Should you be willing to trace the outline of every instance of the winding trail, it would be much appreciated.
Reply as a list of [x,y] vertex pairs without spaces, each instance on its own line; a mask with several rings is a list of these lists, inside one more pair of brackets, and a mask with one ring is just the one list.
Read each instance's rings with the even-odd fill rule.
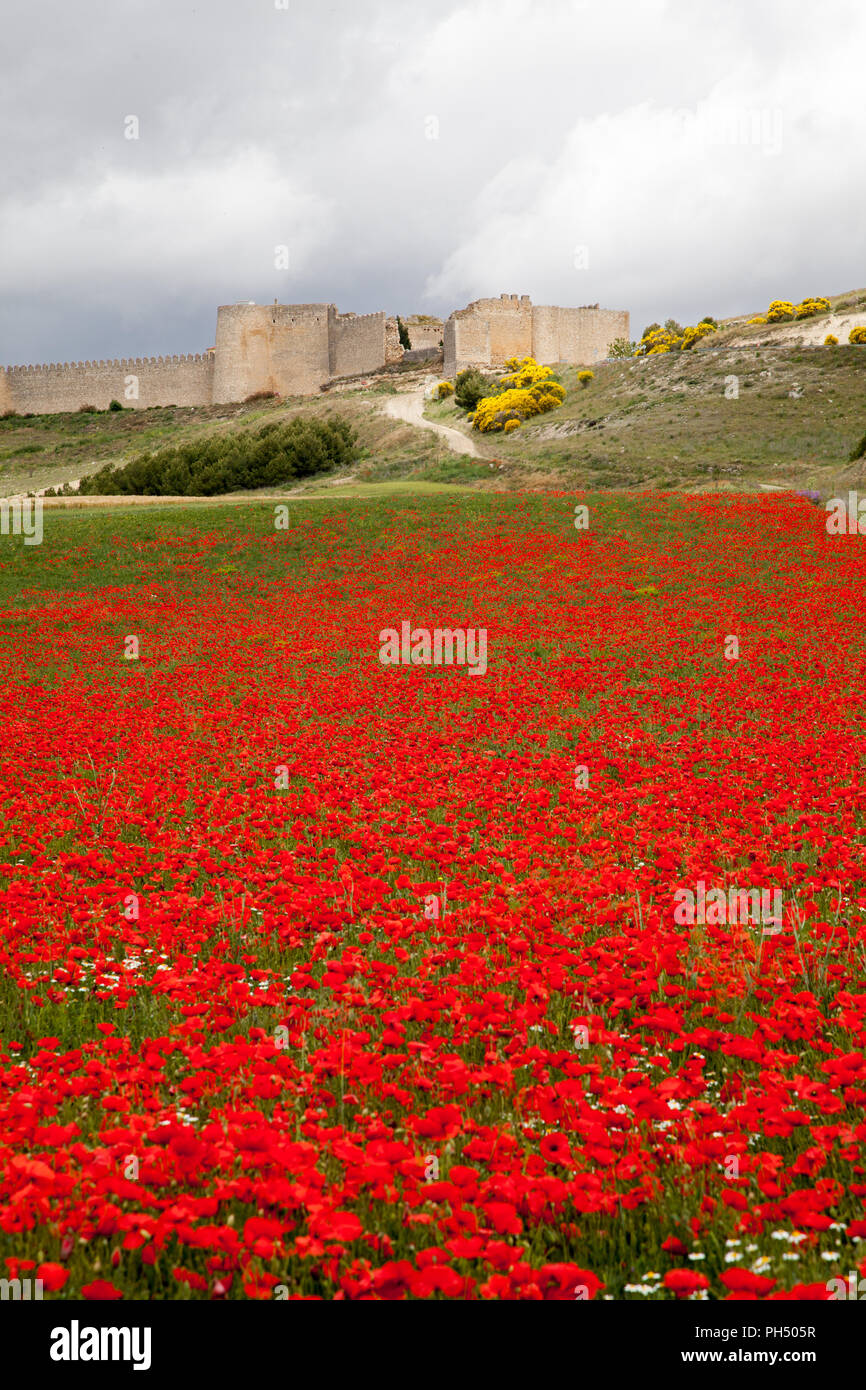
[[451,449],[456,453],[478,458],[486,457],[472,438],[468,437],[458,430],[424,418],[423,414],[426,386],[416,390],[388,398],[383,411],[390,416],[421,428],[433,431],[443,437]]

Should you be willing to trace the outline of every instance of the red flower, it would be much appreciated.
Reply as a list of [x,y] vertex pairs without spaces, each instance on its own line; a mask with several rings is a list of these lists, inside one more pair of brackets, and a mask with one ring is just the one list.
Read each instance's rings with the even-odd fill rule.
[[675,1293],[679,1299],[709,1287],[709,1281],[707,1277],[691,1269],[684,1268],[668,1271],[664,1277],[664,1286]]
[[60,1290],[66,1283],[70,1276],[68,1271],[61,1263],[47,1262],[37,1266],[36,1277],[42,1281],[44,1289],[53,1292]]
[[82,1287],[81,1294],[84,1299],[95,1301],[112,1301],[124,1298],[123,1292],[107,1281],[98,1279]]
[[310,1219],[310,1230],[312,1234],[322,1240],[346,1242],[358,1239],[363,1233],[362,1223],[354,1212],[346,1211],[319,1212]]
[[725,1271],[720,1277],[721,1282],[730,1290],[736,1292],[754,1293],[759,1295],[768,1293],[775,1285],[777,1281],[771,1278],[759,1275],[740,1267],[734,1267]]
[[540,1143],[540,1152],[547,1162],[554,1163],[564,1167],[570,1165],[572,1157],[569,1143],[566,1137],[561,1134],[555,1133],[544,1136]]

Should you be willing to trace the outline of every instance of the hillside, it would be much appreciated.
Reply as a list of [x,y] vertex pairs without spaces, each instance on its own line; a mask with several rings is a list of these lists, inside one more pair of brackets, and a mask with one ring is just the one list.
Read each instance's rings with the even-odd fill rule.
[[[829,495],[845,484],[858,485],[864,464],[848,462],[866,427],[866,349],[847,345],[847,325],[866,321],[866,292],[854,291],[831,300],[831,314],[796,323],[749,325],[745,316],[724,321],[720,331],[694,350],[597,364],[592,385],[582,390],[574,367],[559,371],[568,393],[564,406],[509,436],[471,434],[480,458],[456,455],[445,440],[411,422],[412,410],[404,421],[386,414],[387,401],[403,391],[419,394],[430,376],[419,370],[346,382],[319,396],[202,407],[0,418],[0,496],[70,485],[109,462],[122,463],[145,451],[218,433],[246,431],[297,414],[320,416],[335,409],[348,417],[359,433],[359,457],[349,472],[284,490],[293,493],[369,484],[461,484],[489,490],[622,487],[692,491],[802,487]],[[450,403],[426,403],[425,419],[469,434],[464,414]],[[833,324],[841,345],[822,346]]]
[[828,296],[831,312],[796,321],[762,325],[749,323],[749,319],[763,315],[764,310],[756,310],[721,321],[720,334],[712,339],[714,345],[735,346],[822,346],[828,333],[837,337],[840,344],[847,344],[849,331],[855,326],[866,323],[866,289],[848,291],[836,296]]
[[[564,406],[510,435],[487,436],[484,444],[502,460],[511,482],[522,486],[637,487],[697,490],[786,486],[832,490],[836,478],[853,476],[849,457],[866,429],[866,351],[853,347],[734,347],[608,362],[595,367],[595,381],[586,389],[579,388],[576,369],[566,368],[559,374],[569,389]],[[436,404],[427,410],[432,417],[452,424],[463,414],[453,406]]]

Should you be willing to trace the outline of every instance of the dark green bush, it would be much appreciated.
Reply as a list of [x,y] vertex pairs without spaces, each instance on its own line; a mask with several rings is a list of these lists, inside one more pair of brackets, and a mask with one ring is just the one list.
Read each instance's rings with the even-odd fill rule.
[[476,368],[469,368],[457,374],[455,381],[455,391],[454,396],[455,402],[459,407],[471,411],[475,409],[480,399],[497,393],[499,389],[499,383],[496,378],[486,376]]
[[337,415],[319,421],[297,417],[287,422],[271,422],[256,432],[220,435],[138,456],[124,466],[107,465],[80,482],[79,492],[93,494],[176,495],[197,496],[268,487],[326,472],[350,463],[357,454],[355,431],[347,420]]
[[862,458],[866,457],[866,433],[855,447],[849,457],[849,462],[855,462]]
[[108,410],[113,412],[122,411],[124,408],[122,404],[116,399],[112,399],[109,405]]

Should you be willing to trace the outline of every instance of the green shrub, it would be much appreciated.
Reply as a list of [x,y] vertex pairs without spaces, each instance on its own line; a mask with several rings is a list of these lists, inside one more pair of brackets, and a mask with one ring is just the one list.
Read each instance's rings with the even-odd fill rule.
[[124,408],[122,404],[116,399],[112,399],[109,405],[108,410],[113,412],[122,411]]
[[405,350],[411,350],[411,343],[410,336],[406,327],[401,318],[397,316],[397,323],[399,342],[401,347]]
[[624,337],[618,337],[611,342],[608,349],[608,357],[612,359],[619,359],[628,358],[634,355],[637,344]]
[[108,465],[80,481],[79,492],[93,494],[174,495],[201,496],[273,486],[327,472],[350,463],[356,454],[356,433],[346,418],[333,415],[322,421],[297,417],[288,422],[271,422],[257,432],[218,435],[136,457],[124,466]]
[[866,433],[849,456],[849,462],[855,462],[862,458],[866,457]]
[[496,394],[499,388],[498,379],[486,376],[476,368],[469,368],[457,374],[455,381],[455,403],[463,409],[471,411],[475,409],[480,399]]

